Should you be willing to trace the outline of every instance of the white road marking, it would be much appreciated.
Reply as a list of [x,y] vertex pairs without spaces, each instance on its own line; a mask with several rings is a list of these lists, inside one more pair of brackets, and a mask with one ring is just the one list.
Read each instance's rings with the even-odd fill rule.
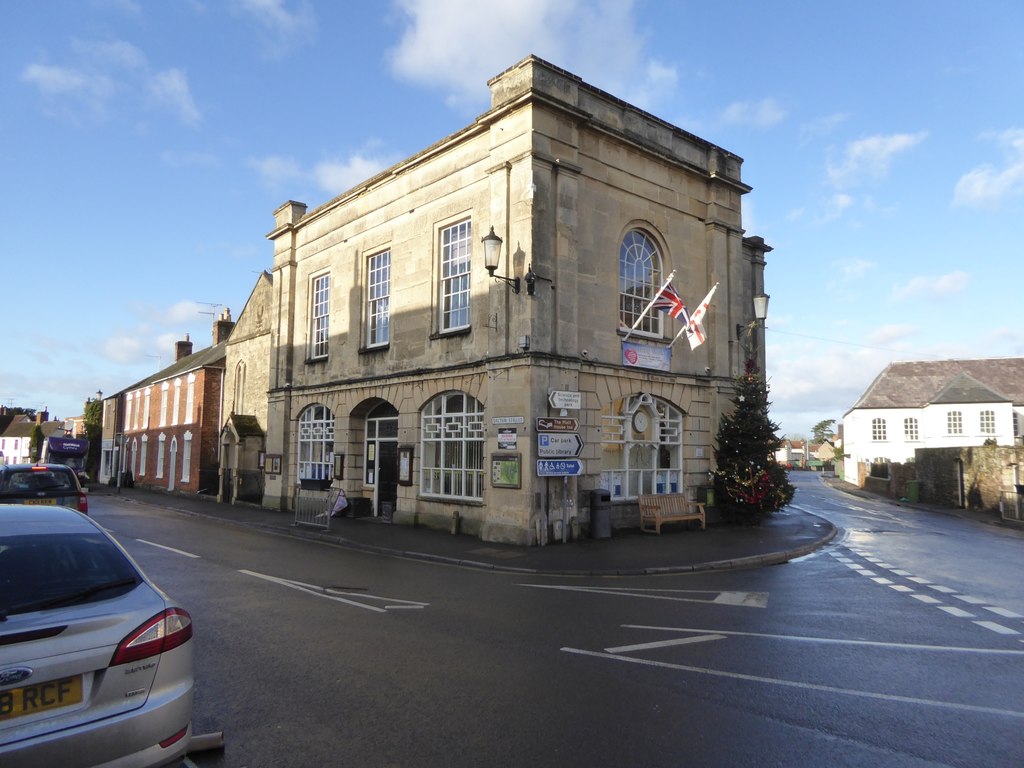
[[987,602],[986,600],[979,598],[961,594],[956,594],[953,596],[957,599],[972,605],[981,605]]
[[950,606],[938,606],[939,609],[953,616],[960,618],[973,618],[974,614],[968,612],[956,607]]
[[1007,609],[994,606],[984,606],[984,609],[996,614],[1005,618],[1024,618],[1023,616]]
[[717,640],[726,639],[726,636],[721,634],[710,634],[697,636],[687,637],[619,647],[615,648],[606,648],[605,651],[609,653],[627,653],[635,651],[652,649]]
[[913,592],[912,588],[904,585],[894,584],[889,584],[890,588],[894,590],[899,592],[908,593]]
[[941,601],[931,596],[917,593],[915,593],[910,596],[916,599],[927,604],[934,605],[942,603]]
[[893,574],[898,576],[905,577],[911,576],[911,573],[901,569],[895,569],[891,569]]
[[929,588],[944,594],[956,594],[957,590],[947,587],[933,584],[928,584]]
[[867,569],[859,568],[861,569],[857,569],[857,573],[866,576],[875,576],[876,574],[875,572]]
[[958,711],[1007,716],[1024,719],[1024,712],[1004,709],[913,697],[902,696],[773,678],[649,660],[614,654],[563,647],[563,652],[630,663],[659,668],[772,685],[893,702],[930,706]]
[[[769,593],[759,592],[744,592],[704,590],[646,589],[640,588],[529,584],[519,584],[519,586],[535,588],[630,597],[638,598],[725,605],[737,607],[745,607],[766,608],[768,603]],[[683,595],[702,595],[702,597],[692,597]]]
[[920,577],[909,577],[908,581],[909,580],[918,584],[927,585],[931,584],[930,580]]
[[974,623],[980,626],[1003,635],[1016,635],[1021,633],[1011,628],[1009,628],[995,622],[987,621],[975,621]]
[[890,579],[883,577],[872,577],[872,581],[882,585],[890,585],[893,583]]
[[[387,610],[404,609],[419,609],[430,605],[427,603],[391,598],[356,592],[348,592],[332,588],[308,584],[302,582],[275,577],[246,570],[242,570],[238,572],[303,592],[318,597],[384,614]],[[386,603],[383,607],[368,605],[360,601],[378,601]],[[347,595],[360,598],[358,600],[346,599],[343,595]]]
[[674,627],[647,625],[623,624],[622,628],[677,633],[689,633],[699,635],[722,635],[728,637],[749,637],[820,644],[825,644],[888,648],[903,650],[961,653],[969,654],[1024,656],[1024,651],[953,646],[940,646],[920,644],[909,644],[884,641],[854,640],[849,639],[786,635],[700,628]]
[[199,555],[194,554],[178,549],[159,544],[145,540],[140,539],[136,539],[138,542],[190,558],[199,559]]

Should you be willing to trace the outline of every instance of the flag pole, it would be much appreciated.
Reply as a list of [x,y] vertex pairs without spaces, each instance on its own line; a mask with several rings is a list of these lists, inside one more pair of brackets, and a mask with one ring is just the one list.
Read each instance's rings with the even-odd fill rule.
[[631,334],[639,325],[656,300],[659,298],[671,282],[674,276],[674,270],[673,270],[657,292],[644,309],[639,316],[622,341],[628,340]]

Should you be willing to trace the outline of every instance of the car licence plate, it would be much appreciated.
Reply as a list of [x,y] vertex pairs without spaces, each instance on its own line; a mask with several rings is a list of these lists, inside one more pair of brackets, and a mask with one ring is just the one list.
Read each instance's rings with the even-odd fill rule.
[[52,498],[48,498],[44,499],[26,499],[23,503],[27,505],[56,505],[57,503],[56,499]]
[[35,684],[0,692],[0,721],[19,717],[68,706],[79,703],[83,700],[83,687],[81,675],[57,680]]

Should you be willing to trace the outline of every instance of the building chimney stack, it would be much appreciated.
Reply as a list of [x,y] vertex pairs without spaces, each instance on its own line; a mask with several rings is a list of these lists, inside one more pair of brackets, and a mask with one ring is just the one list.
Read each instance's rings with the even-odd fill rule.
[[217,345],[227,340],[235,324],[231,319],[230,308],[225,308],[218,319],[214,322],[213,331],[213,344]]
[[175,349],[175,361],[181,360],[183,358],[191,355],[193,350],[193,345],[189,338],[189,334],[185,334],[184,340],[176,342]]

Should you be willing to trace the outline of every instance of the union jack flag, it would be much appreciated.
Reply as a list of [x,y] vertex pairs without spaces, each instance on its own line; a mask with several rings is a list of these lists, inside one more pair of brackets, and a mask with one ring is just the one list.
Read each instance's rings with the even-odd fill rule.
[[679,319],[687,326],[690,321],[690,317],[683,300],[670,283],[664,287],[660,294],[656,296],[653,302],[653,308],[666,313],[672,317]]

